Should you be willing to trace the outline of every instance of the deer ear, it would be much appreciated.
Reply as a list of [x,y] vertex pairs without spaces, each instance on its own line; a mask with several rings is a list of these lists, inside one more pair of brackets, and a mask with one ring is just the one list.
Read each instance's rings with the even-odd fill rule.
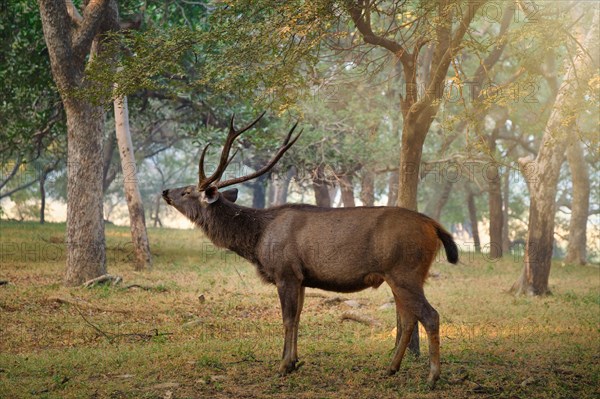
[[238,189],[235,188],[233,189],[226,190],[220,193],[222,194],[224,198],[233,203],[235,203],[237,199],[238,195]]
[[220,194],[217,188],[213,186],[207,188],[204,192],[205,197],[207,204],[211,204],[217,201],[219,197]]

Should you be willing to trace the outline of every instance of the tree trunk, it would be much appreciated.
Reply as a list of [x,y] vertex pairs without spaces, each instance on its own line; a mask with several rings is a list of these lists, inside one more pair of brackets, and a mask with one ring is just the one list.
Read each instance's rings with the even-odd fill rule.
[[365,169],[364,168],[361,180],[361,188],[360,199],[364,206],[373,206],[375,198],[374,193],[375,173],[369,170]]
[[114,107],[116,130],[116,134],[124,180],[124,190],[129,213],[130,227],[135,258],[134,264],[136,270],[140,271],[152,268],[152,261],[146,227],[143,203],[138,185],[136,162],[133,151],[133,147],[129,125],[129,121],[127,97],[123,97],[114,100]]
[[296,169],[293,165],[292,167],[288,168],[283,176],[273,180],[275,189],[274,196],[274,205],[284,205],[287,201],[289,186],[293,177],[296,175]]
[[590,184],[590,180],[581,143],[575,139],[568,147],[566,154],[570,169],[572,178],[572,189],[571,214],[569,225],[569,237],[566,256],[564,261],[567,263],[583,265],[586,264],[586,242],[587,222],[589,210]]
[[46,192],[45,187],[46,175],[44,171],[42,169],[40,176],[39,184],[40,190],[40,201],[41,199],[40,208],[40,224],[44,224],[45,222],[45,218],[46,196]]
[[435,190],[427,204],[424,213],[430,217],[436,220],[440,219],[442,210],[449,198],[453,185],[453,181],[450,179],[443,179],[442,186],[441,188]]
[[322,207],[331,207],[331,202],[329,192],[328,185],[324,177],[324,173],[322,167],[318,167],[312,179],[316,205]]
[[106,142],[104,146],[103,163],[103,189],[105,193],[117,174],[111,173],[111,166],[114,150],[116,146],[116,135],[110,135]]
[[266,205],[266,185],[269,175],[270,174],[265,174],[255,179],[250,185],[252,189],[252,207],[258,209],[264,209]]
[[354,189],[352,180],[352,176],[342,175],[340,178],[340,184],[341,196],[342,202],[344,207],[355,207]]
[[68,145],[67,200],[67,268],[65,278],[65,284],[71,286],[79,285],[86,281],[106,273],[105,243],[104,232],[102,175],[103,169],[102,158],[97,154],[102,154],[104,113],[103,107],[95,107],[82,101],[65,101],[65,108],[67,119]]
[[162,227],[162,223],[159,216],[160,207],[161,201],[162,203],[162,198],[160,195],[156,195],[155,205],[153,221],[153,225],[154,227],[158,227],[158,226]]
[[509,223],[508,223],[510,204],[510,170],[511,169],[507,168],[503,176],[503,213],[502,243],[503,254],[508,254],[510,250]]
[[478,230],[478,224],[477,211],[475,201],[475,195],[471,190],[467,190],[467,201],[469,217],[474,246],[476,253],[480,253],[481,247],[480,238]]
[[415,122],[414,125],[406,121],[403,127],[401,142],[399,169],[398,198],[398,206],[417,211],[417,192],[419,180],[419,171],[422,155],[422,148],[428,130],[431,124],[431,119],[427,123],[423,122],[419,123]]
[[388,199],[387,206],[397,206],[398,198],[398,191],[399,173],[398,171],[394,171],[390,173],[388,185]]
[[599,14],[594,12],[592,23],[582,44],[587,53],[579,49],[574,59],[568,59],[566,63],[567,70],[546,125],[538,153],[534,161],[531,157],[518,159],[530,191],[530,210],[523,271],[520,278],[512,286],[511,291],[516,294],[543,295],[550,293],[548,284],[553,250],[555,213],[557,186],[561,166],[564,160],[568,134],[563,122],[570,120],[574,111],[572,108],[577,98],[581,98],[586,85],[596,71],[599,48],[598,42]]
[[[489,251],[489,258],[494,259],[502,257],[502,238],[503,216],[502,202],[501,177],[498,166],[495,162],[487,163],[484,173],[487,175],[485,177],[488,182],[488,188],[489,224],[490,236]],[[495,148],[495,142],[493,146]]]
[[67,119],[67,222],[66,235],[67,247],[65,285],[76,285],[106,273],[105,245],[103,211],[103,165],[102,161],[103,147],[103,108],[92,105],[84,100],[72,98],[70,93],[84,85],[84,71],[92,44],[103,27],[103,21],[117,14],[116,2],[107,0],[98,0],[87,2],[83,18],[70,1],[38,0],[44,36],[48,50],[53,77],[63,102]]

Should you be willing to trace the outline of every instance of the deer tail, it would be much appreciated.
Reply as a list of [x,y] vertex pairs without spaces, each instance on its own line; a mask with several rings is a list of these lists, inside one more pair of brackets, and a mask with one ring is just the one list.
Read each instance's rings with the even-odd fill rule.
[[458,262],[459,255],[458,252],[458,248],[451,234],[442,227],[437,224],[436,229],[437,235],[443,245],[445,249],[447,259],[450,263],[455,264]]

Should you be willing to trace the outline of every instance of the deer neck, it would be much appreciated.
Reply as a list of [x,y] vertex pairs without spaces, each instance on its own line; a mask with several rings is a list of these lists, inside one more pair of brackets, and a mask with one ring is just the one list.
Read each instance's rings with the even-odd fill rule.
[[241,256],[254,263],[257,263],[256,248],[259,240],[268,221],[265,211],[258,209],[243,207],[222,199],[220,199],[207,207],[205,217],[201,219],[199,224],[203,231],[216,246],[228,248]]

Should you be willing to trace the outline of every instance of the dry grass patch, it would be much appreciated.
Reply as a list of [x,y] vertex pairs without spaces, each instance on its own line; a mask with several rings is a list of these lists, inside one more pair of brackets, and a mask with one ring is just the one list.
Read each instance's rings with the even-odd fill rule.
[[[128,228],[107,226],[109,272],[124,277],[122,287],[65,288],[60,285],[64,266],[63,225],[0,222],[1,261],[0,278],[13,283],[0,288],[0,397],[5,398],[340,398],[591,398],[599,396],[600,354],[599,348],[600,274],[599,268],[553,265],[551,283],[554,295],[542,298],[515,298],[505,292],[519,274],[521,265],[510,258],[492,264],[480,256],[463,256],[464,265],[434,264],[437,275],[426,284],[427,296],[442,316],[442,378],[436,390],[431,392],[424,383],[428,370],[425,339],[422,343],[424,357],[406,359],[398,376],[383,377],[393,349],[394,308],[381,308],[392,296],[387,286],[350,295],[309,290],[300,328],[299,351],[305,366],[285,379],[276,376],[283,339],[279,303],[274,287],[261,284],[252,267],[231,253],[215,250],[198,231],[149,229],[156,268],[152,272],[135,273],[129,263]],[[371,326],[340,319],[349,309],[379,321]],[[342,299],[354,299],[361,307],[352,310]],[[132,283],[145,288],[125,288]],[[326,301],[338,295],[342,301]]]

